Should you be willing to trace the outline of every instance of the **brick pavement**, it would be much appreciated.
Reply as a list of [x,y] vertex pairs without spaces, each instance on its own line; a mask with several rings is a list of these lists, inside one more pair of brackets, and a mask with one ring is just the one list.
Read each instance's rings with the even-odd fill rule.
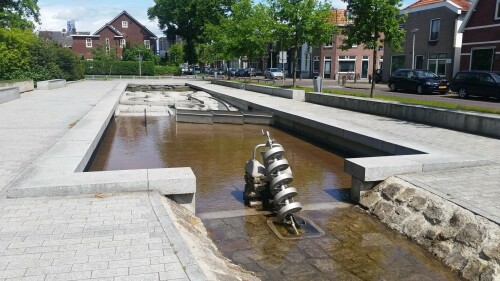
[[186,250],[186,246],[178,232],[172,229],[170,219],[161,205],[159,193],[132,193],[107,196],[89,196],[56,198],[0,200],[0,280],[115,280],[204,280],[203,275]]

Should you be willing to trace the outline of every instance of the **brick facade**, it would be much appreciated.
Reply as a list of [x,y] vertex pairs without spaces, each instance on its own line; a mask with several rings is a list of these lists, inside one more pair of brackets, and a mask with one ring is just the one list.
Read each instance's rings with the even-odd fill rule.
[[[119,43],[123,40],[130,46],[142,44],[146,44],[145,42],[149,41],[150,48],[156,55],[156,45],[157,37],[143,25],[136,20],[129,14],[125,10],[116,17],[113,20],[106,24],[92,35],[73,35],[73,45],[72,49],[75,54],[86,59],[93,59],[92,50],[100,45],[106,45],[109,41],[109,49],[116,49],[118,57],[121,58],[123,53],[123,44]],[[91,47],[87,46],[88,39],[92,42]]]

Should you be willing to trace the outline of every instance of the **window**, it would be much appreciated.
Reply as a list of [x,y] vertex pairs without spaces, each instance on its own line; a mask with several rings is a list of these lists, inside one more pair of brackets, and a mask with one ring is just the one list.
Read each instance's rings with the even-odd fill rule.
[[471,59],[470,70],[482,70],[491,71],[492,69],[493,61],[493,57],[495,52],[495,48],[486,48],[482,49],[473,49],[472,52]]
[[92,48],[92,39],[90,38],[86,38],[86,47],[88,48]]
[[495,19],[498,19],[496,20],[500,19],[500,0],[497,0],[496,3],[495,9],[496,7],[495,15]]
[[319,71],[320,65],[320,61],[319,56],[314,56],[313,71],[313,72],[318,73]]
[[346,72],[353,72],[355,71],[355,67],[356,57],[354,56],[339,56],[339,73]]
[[430,23],[430,32],[429,41],[435,41],[439,40],[440,21],[440,19],[432,19]]
[[423,58],[425,58],[421,55],[417,55],[416,57],[415,55],[415,69],[423,69]]
[[148,49],[152,48],[150,46],[150,40],[144,40],[144,46]]
[[390,71],[391,73],[399,69],[404,67],[405,61],[405,55],[394,55],[396,56],[392,56],[391,61],[391,67]]
[[106,46],[108,46],[109,48],[110,43],[110,39],[109,38],[105,38],[105,42]]
[[128,21],[122,21],[122,28],[128,28]]
[[433,72],[437,74],[437,75],[444,76],[446,75],[446,68],[447,54],[445,53],[441,53],[437,54],[435,53],[431,53],[429,54],[428,65],[428,70]]
[[126,43],[125,39],[120,39],[120,48],[124,48],[126,44]]

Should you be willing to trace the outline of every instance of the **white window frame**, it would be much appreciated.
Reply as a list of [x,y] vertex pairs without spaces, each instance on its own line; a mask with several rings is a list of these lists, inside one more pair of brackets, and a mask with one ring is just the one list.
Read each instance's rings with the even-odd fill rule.
[[144,45],[147,49],[151,49],[151,47],[150,40],[144,40]]
[[128,21],[122,21],[122,28],[128,28]]
[[[440,29],[440,18],[435,18],[430,20],[429,33],[429,40],[430,42],[434,42],[439,41]],[[437,21],[439,22],[438,32],[437,33],[437,37],[438,38],[434,39],[431,38],[432,34],[432,30],[433,22],[434,22]]]
[[110,44],[110,39],[109,38],[105,38],[105,42],[106,46],[108,46],[109,48]]
[[[448,54],[447,53],[430,53],[428,54],[427,65],[427,70],[431,71],[442,77],[445,77],[447,73],[448,68],[447,65]],[[440,61],[442,64],[444,60],[445,70],[444,74],[439,74],[437,70],[439,67]],[[435,63],[435,69],[429,69],[431,65],[431,61],[434,61]],[[442,54],[446,54],[446,58],[439,58],[439,55]],[[436,58],[431,58],[430,59],[431,55],[436,55]]]
[[[339,56],[338,59],[338,73],[355,73],[356,71],[356,56]],[[344,72],[340,71],[340,62],[354,62],[354,70],[352,72],[348,71],[349,72]]]
[[123,48],[125,47],[126,43],[125,39],[120,39],[120,48],[124,49]]
[[86,47],[88,48],[92,48],[92,38],[86,38]]
[[496,2],[495,11],[495,15],[494,19],[497,20],[499,20],[500,18],[500,0],[497,0]]
[[[314,56],[313,59],[313,73],[319,73],[320,69],[320,57],[318,56]],[[318,67],[317,69],[315,68],[316,64],[317,61],[318,63]]]

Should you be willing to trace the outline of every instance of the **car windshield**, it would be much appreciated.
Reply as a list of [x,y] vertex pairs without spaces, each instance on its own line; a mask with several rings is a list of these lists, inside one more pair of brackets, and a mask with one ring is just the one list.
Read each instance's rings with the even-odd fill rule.
[[270,72],[279,72],[280,70],[276,68],[272,68],[271,67]]
[[438,78],[439,76],[434,73],[430,71],[420,70],[416,70],[415,72],[417,76],[417,77],[422,78]]
[[495,82],[500,83],[500,73],[491,73],[492,77],[494,78]]

